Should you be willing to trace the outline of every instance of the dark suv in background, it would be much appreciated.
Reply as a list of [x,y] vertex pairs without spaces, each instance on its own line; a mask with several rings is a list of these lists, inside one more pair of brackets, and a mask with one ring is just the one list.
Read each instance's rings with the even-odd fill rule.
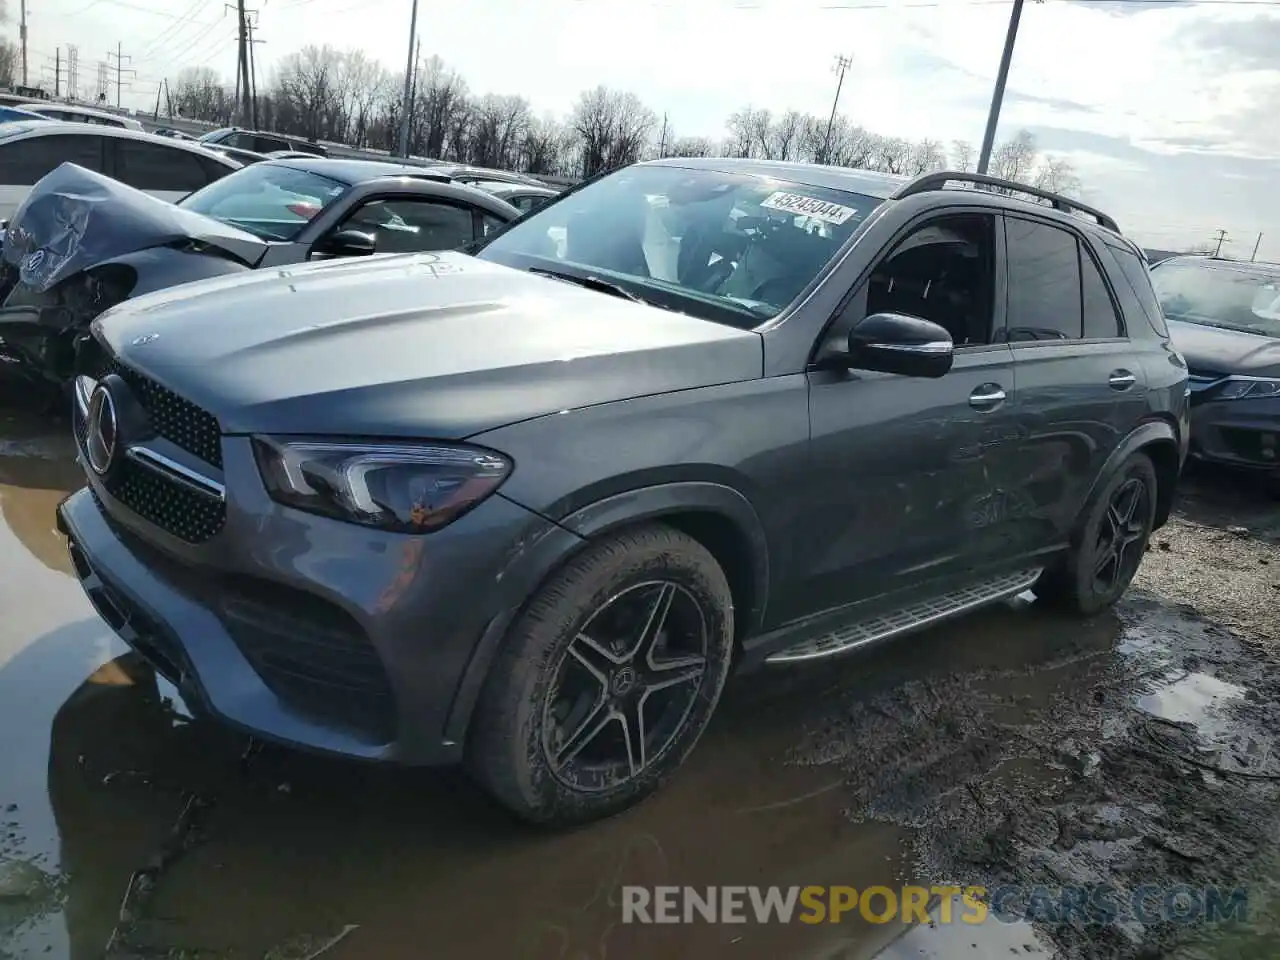
[[569,191],[482,244],[477,253],[398,256],[298,267],[188,285],[118,306],[94,323],[110,372],[78,383],[73,429],[90,484],[58,509],[77,572],[100,614],[181,689],[193,707],[272,740],[354,757],[410,763],[465,762],[479,783],[524,819],[561,825],[611,814],[649,794],[683,762],[709,721],[730,667],[818,661],[1027,590],[1088,615],[1118,600],[1140,564],[1149,533],[1166,521],[1187,444],[1186,367],[1167,339],[1142,255],[1106,215],[1054,195],[974,175],[938,173],[913,180],[819,166],[734,160],[668,160],[634,165]]

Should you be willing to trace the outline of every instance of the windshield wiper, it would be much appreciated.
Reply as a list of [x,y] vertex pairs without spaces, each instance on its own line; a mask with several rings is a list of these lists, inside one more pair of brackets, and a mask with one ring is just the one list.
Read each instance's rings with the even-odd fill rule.
[[618,284],[593,276],[578,276],[570,273],[544,268],[530,267],[527,272],[556,279],[633,302],[651,306],[655,304],[635,294]]

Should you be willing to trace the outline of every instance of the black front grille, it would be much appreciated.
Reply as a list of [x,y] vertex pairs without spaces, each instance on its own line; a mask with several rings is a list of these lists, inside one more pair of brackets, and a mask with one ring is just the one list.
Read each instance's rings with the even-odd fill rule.
[[220,531],[225,521],[225,503],[220,499],[197,492],[186,485],[130,459],[125,459],[103,482],[109,493],[135,513],[169,533],[189,543],[195,544],[207,541]]
[[395,736],[394,699],[383,663],[360,626],[346,612],[317,597],[277,585],[230,578],[219,583],[217,595],[211,598],[226,629],[267,686],[283,701],[305,714],[349,728],[383,743]]
[[127,383],[142,407],[146,410],[152,426],[158,434],[201,460],[222,469],[221,429],[215,416],[156,382],[112,358],[107,364],[105,372],[117,374]]
[[[199,492],[182,482],[125,457],[103,482],[104,487],[114,498],[138,515],[185,542],[195,544],[207,541],[220,531],[225,521],[226,511],[223,500]],[[73,417],[73,429],[78,448],[84,450],[86,425],[78,410]],[[109,512],[104,509],[103,514],[109,517]]]

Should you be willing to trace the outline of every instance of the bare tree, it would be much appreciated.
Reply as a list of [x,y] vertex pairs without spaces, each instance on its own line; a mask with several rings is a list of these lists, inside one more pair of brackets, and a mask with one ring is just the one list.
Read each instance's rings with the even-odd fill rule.
[[504,167],[515,166],[530,123],[529,103],[521,97],[487,94],[475,103],[470,152],[472,162],[485,166]]
[[9,87],[15,85],[18,61],[20,55],[17,44],[10,40],[0,40],[0,86]]
[[971,172],[975,165],[975,150],[973,144],[965,140],[957,139],[952,142],[949,165],[953,170],[963,172]]
[[748,106],[730,115],[726,124],[728,135],[726,146],[727,152],[732,156],[740,158],[759,157],[764,156],[764,151],[767,144],[770,124],[770,113],[766,110],[757,110]]
[[549,115],[542,118],[531,118],[525,130],[521,159],[525,172],[555,175],[565,173],[570,169],[575,133],[553,116]]
[[715,143],[708,137],[691,137],[680,137],[672,143],[667,152],[667,156],[693,158],[714,156],[717,152]]
[[805,116],[797,111],[791,110],[774,120],[767,128],[765,156],[771,159],[786,161],[798,159],[801,148],[803,135],[805,128]]
[[905,172],[913,176],[935,171],[942,170],[946,165],[946,156],[944,148],[940,141],[926,138],[908,146]]
[[214,123],[228,123],[233,106],[232,102],[233,96],[215,71],[207,67],[191,67],[179,72],[171,89],[172,104],[179,116]]
[[1003,179],[1016,181],[1028,177],[1032,172],[1036,164],[1038,150],[1034,136],[1028,131],[1022,129],[1010,140],[1002,144],[992,153],[990,167],[992,174]]
[[581,94],[574,111],[572,123],[580,139],[581,151],[581,175],[585,177],[593,175],[603,169],[609,169],[633,162],[639,157],[657,122],[656,115],[632,93],[613,90],[601,86]]
[[1081,186],[1080,180],[1069,162],[1061,158],[1047,156],[1042,159],[1031,184],[1039,188],[1068,196],[1077,195]]
[[276,122],[286,132],[296,132],[315,139],[338,133],[333,128],[341,126],[342,86],[341,67],[344,55],[330,46],[319,47],[309,45],[285,57],[279,64],[273,96],[277,103]]

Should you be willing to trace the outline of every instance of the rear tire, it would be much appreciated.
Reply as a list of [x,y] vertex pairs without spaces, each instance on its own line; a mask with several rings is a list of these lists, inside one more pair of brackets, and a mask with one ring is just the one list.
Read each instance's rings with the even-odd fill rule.
[[1072,548],[1060,564],[1044,573],[1033,589],[1038,598],[1054,606],[1085,615],[1091,615],[1111,606],[1124,594],[1141,564],[1154,524],[1159,480],[1152,462],[1145,454],[1135,453],[1128,458],[1105,484],[1090,506]]
[[655,792],[683,762],[702,734],[719,699],[731,661],[734,629],[732,596],[725,575],[710,552],[693,538],[666,526],[650,525],[620,532],[587,548],[540,589],[512,628],[483,688],[468,739],[465,763],[474,780],[524,821],[566,827],[619,813]]

